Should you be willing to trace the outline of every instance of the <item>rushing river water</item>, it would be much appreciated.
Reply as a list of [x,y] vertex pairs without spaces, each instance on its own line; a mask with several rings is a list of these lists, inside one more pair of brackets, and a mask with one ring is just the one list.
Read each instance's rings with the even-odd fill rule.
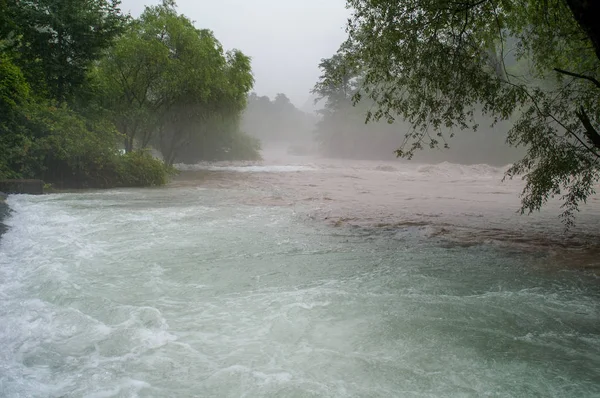
[[586,209],[575,232],[565,236],[552,203],[548,212],[530,217],[517,216],[519,181],[500,182],[502,170],[484,166],[426,166],[365,162],[275,162],[271,165],[209,165],[193,167],[166,188],[114,190],[40,196],[10,196],[9,230],[0,239],[0,397],[232,397],[569,397],[600,396],[600,298],[594,230],[600,218],[595,200]]

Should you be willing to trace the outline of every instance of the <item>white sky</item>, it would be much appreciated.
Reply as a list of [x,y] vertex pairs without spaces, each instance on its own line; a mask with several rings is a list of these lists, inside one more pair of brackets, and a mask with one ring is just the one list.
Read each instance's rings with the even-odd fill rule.
[[[211,29],[226,49],[238,48],[251,57],[256,82],[254,90],[260,95],[267,95],[272,98],[279,92],[285,93],[296,106],[303,107],[309,101],[311,89],[320,75],[318,64],[322,58],[327,58],[333,55],[346,36],[344,28],[349,12],[345,7],[345,0],[177,0],[178,12],[184,14],[195,22],[196,27]],[[160,3],[156,0],[122,0],[121,9],[137,17],[143,10],[144,5]]]

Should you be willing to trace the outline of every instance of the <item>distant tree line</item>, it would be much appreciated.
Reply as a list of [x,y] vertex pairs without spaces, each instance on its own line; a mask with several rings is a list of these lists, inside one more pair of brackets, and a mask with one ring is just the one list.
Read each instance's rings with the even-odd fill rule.
[[[174,2],[166,0],[160,5],[147,8],[137,20],[121,13],[118,0],[0,0],[0,178],[39,178],[62,186],[85,187],[139,186],[162,184],[166,181],[173,163],[213,159],[259,159],[259,141],[240,132],[240,119],[253,83],[249,57],[237,50],[226,52],[210,31],[197,29],[187,17],[177,13]],[[161,154],[164,162],[150,155],[150,146]]]
[[[319,65],[323,75],[312,91],[318,101],[323,103],[323,107],[317,111],[320,117],[315,129],[315,136],[320,152],[325,156],[338,158],[392,160],[396,158],[396,149],[402,144],[405,134],[413,129],[409,123],[402,120],[394,120],[393,124],[385,120],[375,120],[365,123],[366,115],[376,107],[376,103],[367,97],[355,103],[354,98],[364,85],[364,71],[346,66],[342,54],[336,54],[330,58],[323,59]],[[482,128],[480,132],[462,135],[453,139],[451,146],[446,145],[445,150],[436,150],[419,153],[416,162],[434,162],[447,161],[465,164],[485,163],[499,166],[503,166],[518,159],[519,151],[505,144],[508,128],[501,123],[491,128]],[[480,108],[479,120],[483,123],[491,124],[492,120],[483,116]],[[335,74],[336,79],[330,78]]]
[[277,94],[273,100],[266,96],[259,96],[253,92],[248,96],[248,105],[243,115],[242,122],[243,130],[249,134],[265,143],[288,143],[305,144],[311,142],[314,128],[317,119],[316,115],[302,111],[294,106],[286,95],[282,93]]

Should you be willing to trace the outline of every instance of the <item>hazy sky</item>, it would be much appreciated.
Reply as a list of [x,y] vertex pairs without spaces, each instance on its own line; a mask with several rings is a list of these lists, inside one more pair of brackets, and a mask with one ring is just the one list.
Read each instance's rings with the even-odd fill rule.
[[[211,29],[226,49],[238,48],[251,57],[256,82],[254,90],[261,95],[267,95],[273,98],[276,93],[283,92],[298,106],[302,107],[310,97],[309,92],[320,74],[318,67],[321,58],[327,58],[334,54],[338,47],[345,38],[344,26],[350,11],[345,9],[345,0],[177,0],[178,10],[195,22],[196,27]],[[160,3],[156,0],[122,0],[121,8],[125,12],[130,11],[134,16],[138,16],[146,5]]]

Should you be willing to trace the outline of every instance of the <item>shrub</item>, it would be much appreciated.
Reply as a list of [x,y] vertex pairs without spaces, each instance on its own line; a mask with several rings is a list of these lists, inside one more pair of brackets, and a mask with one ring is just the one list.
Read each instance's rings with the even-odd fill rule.
[[121,186],[151,186],[165,184],[173,170],[146,152],[133,152],[126,155],[120,155],[117,146],[117,142],[122,142],[123,136],[116,131],[115,127],[98,113],[93,113],[85,117],[64,105],[55,107],[49,102],[31,97],[29,86],[20,70],[6,54],[0,54],[0,179],[36,178],[55,185],[60,188],[107,188]]
[[138,150],[119,156],[118,163],[118,186],[129,187],[154,186],[163,185],[167,183],[168,177],[176,173],[174,168],[166,165],[160,160],[152,156],[148,151]]
[[[5,146],[13,153],[11,167],[5,170],[0,166],[0,174],[4,174],[9,178],[39,178],[60,188],[105,188],[131,186],[152,186],[165,184],[172,170],[146,152],[138,151],[123,155],[119,153],[117,144],[122,138],[111,123],[101,119],[96,120],[84,117],[65,107],[55,107],[42,104],[35,104],[27,108],[27,123],[23,128],[27,135],[14,134],[0,138],[0,147]],[[14,159],[21,159],[20,164]],[[10,139],[9,143],[1,144]]]
[[261,149],[260,140],[243,132],[237,132],[232,135],[229,151],[227,154],[229,155],[227,160],[261,160],[260,149]]
[[115,186],[116,168],[118,160],[116,145],[120,136],[111,124],[85,119],[66,107],[54,107],[43,104],[39,104],[29,110],[29,121],[27,129],[33,140],[33,146],[28,157],[31,163],[30,168],[33,172],[31,177],[40,178],[47,182],[54,183],[61,187],[80,188],[104,188]]

